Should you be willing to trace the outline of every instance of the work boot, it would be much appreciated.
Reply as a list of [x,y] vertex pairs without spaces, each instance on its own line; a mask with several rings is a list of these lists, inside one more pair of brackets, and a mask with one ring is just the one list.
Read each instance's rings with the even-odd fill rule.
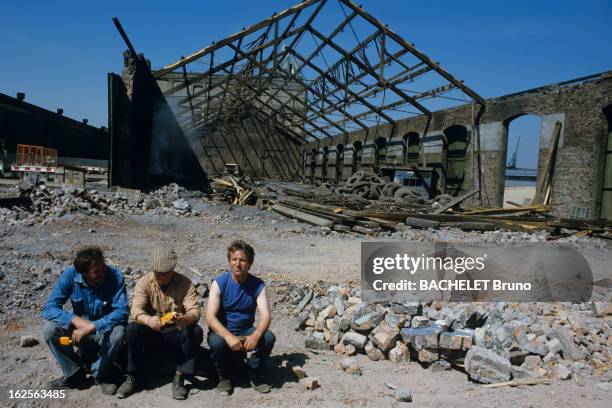
[[271,387],[266,383],[265,378],[262,371],[250,370],[249,373],[249,381],[252,388],[258,392],[263,394],[271,392]]
[[222,395],[231,395],[233,392],[233,385],[230,379],[226,377],[225,376],[222,370],[217,370],[218,376],[218,383],[216,387],[216,390]]
[[47,387],[50,389],[75,389],[84,387],[87,381],[87,379],[84,371],[81,367],[76,373],[69,377],[63,377],[52,380],[47,383]]
[[172,398],[179,400],[184,400],[188,397],[188,392],[184,384],[184,375],[180,373],[175,373],[172,386]]
[[133,394],[136,390],[136,383],[135,379],[133,375],[128,374],[125,379],[116,392],[117,397],[121,399],[126,398]]
[[106,395],[115,395],[118,389],[117,385],[111,382],[97,382],[100,386],[102,393]]

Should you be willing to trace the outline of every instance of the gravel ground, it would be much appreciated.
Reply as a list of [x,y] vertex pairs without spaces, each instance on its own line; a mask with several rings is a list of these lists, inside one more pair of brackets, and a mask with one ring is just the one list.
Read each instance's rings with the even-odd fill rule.
[[[348,406],[371,407],[408,405],[396,401],[386,384],[410,388],[415,406],[470,405],[475,407],[608,406],[612,396],[612,384],[590,377],[580,384],[572,380],[544,385],[489,389],[472,382],[460,371],[433,372],[413,362],[397,364],[387,361],[372,362],[364,355],[356,356],[363,366],[363,376],[353,376],[333,367],[343,357],[331,351],[315,353],[304,348],[304,335],[291,329],[292,317],[278,307],[271,327],[277,336],[271,371],[273,391],[261,396],[246,386],[238,387],[232,397],[219,397],[214,390],[214,383],[204,378],[194,386],[187,401],[180,402],[170,399],[170,379],[159,378],[158,385],[122,401],[103,395],[97,386],[83,391],[68,391],[65,399],[59,401],[43,400],[18,401],[6,399],[10,389],[42,389],[48,380],[61,373],[44,343],[27,349],[19,347],[19,337],[30,333],[40,338],[41,321],[40,308],[62,269],[71,262],[75,249],[84,245],[98,245],[105,250],[108,260],[124,269],[147,271],[149,251],[158,243],[172,244],[179,256],[179,270],[195,269],[205,274],[212,274],[226,266],[225,249],[232,240],[241,238],[253,243],[257,253],[252,272],[268,279],[283,279],[304,281],[359,282],[360,242],[364,240],[415,241],[481,241],[496,245],[510,246],[519,243],[547,240],[545,235],[500,232],[480,234],[448,229],[437,231],[408,230],[375,238],[343,234],[304,225],[252,207],[233,207],[226,204],[190,199],[190,205],[201,215],[189,217],[153,214],[119,216],[111,215],[91,216],[78,212],[65,215],[52,222],[28,226],[0,223],[0,325],[0,388],[2,392],[1,406],[83,406],[94,401],[97,407],[180,406],[212,406],[222,404],[234,407],[285,406]],[[596,279],[609,277],[610,250],[604,240],[570,237],[552,243],[570,245],[581,251],[595,272]],[[289,366],[302,365],[308,375],[318,378],[322,387],[310,392],[293,378]]]

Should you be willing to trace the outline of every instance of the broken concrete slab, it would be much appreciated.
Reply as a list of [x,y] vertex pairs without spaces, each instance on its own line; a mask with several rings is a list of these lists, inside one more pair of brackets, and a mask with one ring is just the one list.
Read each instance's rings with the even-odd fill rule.
[[494,383],[508,381],[510,380],[512,371],[510,360],[500,356],[491,350],[486,349],[478,346],[473,346],[466,354],[464,365],[466,373],[474,380],[483,383]]
[[384,352],[388,350],[393,347],[399,335],[399,329],[395,326],[391,326],[384,322],[383,322],[375,328],[370,334],[369,337],[372,341],[378,348]]
[[568,329],[558,328],[552,331],[552,337],[558,339],[561,345],[563,356],[563,358],[567,360],[578,361],[583,358],[583,353],[577,348],[573,338],[575,336]]
[[304,296],[298,305],[298,312],[302,312],[307,305],[309,304],[312,299],[314,291],[310,288],[305,294]]
[[400,341],[397,341],[395,347],[389,351],[389,360],[395,363],[408,362],[410,361],[410,352],[407,346]]
[[401,330],[401,335],[405,343],[409,345],[417,351],[423,348],[437,349],[439,345],[439,336],[442,330],[436,323],[430,323],[429,327],[417,328],[405,328]]
[[305,342],[305,347],[308,348],[318,350],[329,350],[330,348],[329,344],[325,340],[324,333],[320,332],[316,332],[311,335],[306,337]]
[[364,348],[367,342],[367,338],[366,336],[359,333],[353,332],[346,332],[342,338],[342,343],[347,344],[351,344],[360,349]]
[[567,367],[563,365],[560,364],[556,364],[551,371],[551,373],[552,377],[561,380],[565,380],[570,379],[572,375],[572,371]]
[[375,361],[382,360],[386,359],[382,351],[375,347],[373,343],[372,342],[368,342],[365,347],[365,351],[367,356],[372,360]]

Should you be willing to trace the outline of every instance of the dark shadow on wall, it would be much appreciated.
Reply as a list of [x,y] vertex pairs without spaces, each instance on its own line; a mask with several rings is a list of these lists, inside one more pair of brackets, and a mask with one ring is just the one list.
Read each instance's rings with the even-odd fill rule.
[[110,177],[111,185],[144,190],[152,190],[172,182],[177,183],[188,188],[206,191],[209,189],[208,179],[199,162],[190,144],[188,137],[181,128],[155,80],[144,57],[141,53],[137,58],[126,56],[126,70],[122,79],[114,74],[109,74],[109,122],[111,141],[111,162]]

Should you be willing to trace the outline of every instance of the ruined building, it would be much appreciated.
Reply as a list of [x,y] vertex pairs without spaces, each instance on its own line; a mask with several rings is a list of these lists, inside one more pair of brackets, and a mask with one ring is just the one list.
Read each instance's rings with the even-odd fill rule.
[[149,62],[133,48],[124,32],[120,29],[128,46],[122,75],[109,74],[109,94],[111,149],[111,183],[127,187],[150,188],[171,180],[188,185],[206,185],[206,176],[221,173],[227,163],[236,163],[251,177],[311,182],[340,182],[361,168],[368,168],[392,179],[396,171],[409,171],[433,195],[445,193],[457,196],[476,190],[473,201],[487,206],[502,206],[509,123],[522,115],[531,114],[541,118],[538,184],[540,202],[549,202],[555,215],[568,218],[577,209],[588,219],[612,219],[612,74],[608,72],[487,100],[360,7],[349,0],[307,0],[157,70],[151,70]]

